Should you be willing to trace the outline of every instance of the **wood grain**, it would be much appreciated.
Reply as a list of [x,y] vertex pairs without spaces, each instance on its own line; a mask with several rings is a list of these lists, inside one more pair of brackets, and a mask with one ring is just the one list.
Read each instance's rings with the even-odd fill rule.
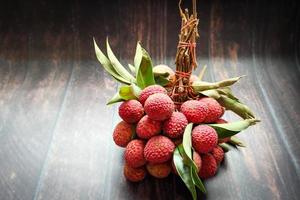
[[[114,0],[110,1],[90,1],[86,3],[78,1],[51,1],[11,2],[3,5],[0,9],[0,200],[17,199],[164,199],[191,199],[190,194],[178,177],[172,175],[162,181],[149,177],[140,184],[128,183],[122,175],[123,157],[123,150],[115,145],[112,139],[113,128],[120,120],[117,111],[118,105],[106,106],[105,104],[116,91],[118,86],[99,66],[93,53],[92,37],[95,37],[101,49],[105,49],[105,40],[107,35],[114,51],[123,64],[132,63],[137,39],[141,40],[143,45],[150,53],[155,64],[164,63],[173,67],[180,24],[176,1],[160,1]],[[300,193],[300,111],[300,69],[299,58],[300,10],[299,3],[294,0],[274,2],[270,4],[266,1],[198,1],[198,11],[200,18],[200,37],[197,48],[199,68],[195,71],[196,75],[205,63],[209,66],[204,80],[213,81],[244,74],[248,75],[232,88],[241,101],[245,101],[263,122],[243,132],[240,136],[247,144],[247,148],[234,149],[226,154],[226,160],[220,168],[216,177],[205,181],[208,195],[200,194],[198,199],[299,199]],[[224,117],[230,121],[238,119],[233,113],[226,113]],[[190,1],[184,1],[185,6],[191,6]]]

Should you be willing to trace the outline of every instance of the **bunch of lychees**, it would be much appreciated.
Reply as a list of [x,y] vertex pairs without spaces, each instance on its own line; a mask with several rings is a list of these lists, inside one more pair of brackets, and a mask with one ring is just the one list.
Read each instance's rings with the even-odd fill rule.
[[[147,87],[141,91],[138,100],[128,100],[123,102],[119,108],[119,114],[123,121],[119,122],[115,128],[113,134],[114,142],[121,147],[125,147],[124,160],[125,158],[124,171],[125,177],[130,181],[137,182],[143,180],[148,172],[152,176],[158,178],[166,178],[173,170],[174,174],[178,174],[172,160],[174,151],[177,145],[182,143],[183,134],[188,123],[193,123],[197,124],[193,129],[191,134],[193,151],[193,158],[194,162],[197,167],[199,177],[204,178],[208,178],[215,175],[220,164],[224,158],[224,151],[218,144],[218,134],[212,126],[205,125],[208,123],[228,123],[221,118],[225,110],[214,98],[205,97],[195,100],[189,100],[185,102],[178,108],[167,94],[166,88],[158,85],[153,85]],[[219,141],[224,143],[224,139]]]

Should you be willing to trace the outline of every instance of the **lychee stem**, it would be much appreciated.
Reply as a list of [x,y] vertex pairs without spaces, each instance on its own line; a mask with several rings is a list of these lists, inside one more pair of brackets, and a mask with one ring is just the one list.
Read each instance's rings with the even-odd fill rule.
[[172,87],[171,93],[170,95],[174,102],[179,105],[187,100],[194,99],[198,96],[194,92],[190,84],[190,78],[193,69],[197,68],[196,55],[196,38],[199,38],[198,31],[198,27],[199,19],[197,18],[196,5],[196,0],[193,0],[193,12],[194,13],[190,14],[187,8],[183,12],[181,8],[181,0],[180,0],[178,5],[181,18],[182,18],[180,34],[179,35],[179,39],[175,61],[176,67],[175,80]]

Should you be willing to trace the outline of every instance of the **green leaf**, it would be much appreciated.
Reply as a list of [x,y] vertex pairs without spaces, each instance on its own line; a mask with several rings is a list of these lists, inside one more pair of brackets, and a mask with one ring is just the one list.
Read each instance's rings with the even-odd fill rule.
[[135,57],[134,60],[134,64],[136,71],[136,81],[138,86],[142,89],[150,85],[154,85],[155,83],[154,77],[152,69],[153,68],[151,59],[149,55],[146,50],[142,48],[139,42],[137,44]]
[[130,80],[128,80],[125,78],[119,75],[117,71],[114,68],[110,61],[103,53],[99,48],[96,43],[95,39],[93,37],[94,45],[96,56],[98,60],[107,72],[114,78],[118,81],[125,84],[130,84]]
[[250,109],[249,107],[242,103],[236,100],[230,98],[224,95],[220,95],[222,96],[218,99],[217,100],[220,104],[228,110],[230,110],[234,112],[244,119],[252,118],[256,118],[255,117],[253,113]]
[[185,154],[191,159],[192,159],[192,144],[191,135],[193,124],[194,123],[190,123],[186,126],[183,136],[183,141],[182,143]]
[[186,127],[183,136],[183,143],[182,141],[183,151],[181,153],[185,161],[189,166],[193,167],[193,169],[197,171],[198,170],[196,165],[193,160],[192,155],[192,144],[191,135],[193,124],[194,123],[189,123]]
[[135,81],[135,79],[121,64],[116,57],[112,51],[108,41],[108,37],[106,41],[107,49],[107,54],[110,61],[114,68],[118,73],[119,74],[123,77],[130,81],[131,83],[131,81]]
[[197,195],[195,186],[193,180],[191,176],[191,167],[185,164],[183,159],[180,153],[180,151],[179,149],[183,150],[183,149],[182,145],[179,145],[175,150],[173,155],[173,159],[176,170],[178,173],[180,177],[185,184],[186,186],[189,190],[190,191],[193,198],[193,200],[195,200],[197,199]]
[[246,147],[245,143],[235,136],[232,136],[230,139],[229,143],[234,145],[237,146],[242,147]]
[[170,81],[166,78],[162,76],[155,76],[155,83],[162,86],[166,86],[169,82]]
[[206,191],[205,187],[203,183],[199,177],[197,171],[195,170],[191,167],[192,177],[192,179],[195,185],[204,193],[206,193]]
[[229,151],[230,150],[230,146],[229,145],[225,143],[220,143],[222,144],[218,144],[223,150],[225,153]]
[[236,134],[252,125],[253,125],[260,121],[256,119],[245,119],[245,120],[234,122],[222,124],[207,124],[212,127],[217,131],[218,135],[219,138],[223,138],[230,137]]
[[134,99],[138,99],[139,95],[141,91],[142,90],[133,83],[130,85],[124,85],[119,88],[119,92],[116,94],[114,96],[107,104],[107,105],[111,105],[111,104],[127,100]]
[[242,76],[238,77],[232,78],[217,82],[212,82],[198,81],[194,81],[192,85],[195,91],[199,92],[201,91],[213,89],[217,89],[217,88],[230,86],[237,82],[239,79],[243,77],[244,76]]
[[122,99],[127,100],[134,99],[138,99],[139,95],[141,91],[136,85],[132,83],[132,84],[128,86],[128,85],[121,86],[119,90],[119,94]]
[[128,66],[130,70],[132,73],[133,74],[137,73],[134,71],[136,71],[134,66],[130,64],[128,64]]
[[210,89],[212,90],[207,90],[200,92],[199,93],[205,96],[210,97],[215,99],[219,99],[220,97],[220,95],[218,91],[214,89]]
[[235,100],[235,101],[239,102],[239,99],[233,95],[232,91],[230,87],[225,87],[217,89],[218,93],[221,94],[225,95],[231,99]]
[[121,86],[119,90],[119,94],[121,98],[125,100],[136,99],[136,97],[133,93],[132,88],[131,86],[123,85],[125,86]]
[[110,105],[116,103],[124,101],[123,97],[122,99],[121,96],[119,94],[119,92],[117,93],[108,101],[106,105]]

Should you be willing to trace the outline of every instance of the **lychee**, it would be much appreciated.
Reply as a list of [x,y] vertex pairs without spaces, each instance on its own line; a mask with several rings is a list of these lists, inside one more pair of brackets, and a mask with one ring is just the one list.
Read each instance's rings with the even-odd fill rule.
[[136,123],[141,119],[144,114],[144,110],[142,104],[136,100],[129,100],[122,103],[119,108],[119,114],[120,116],[125,122],[130,123]]
[[208,111],[206,104],[196,100],[188,100],[182,104],[180,110],[186,117],[189,122],[196,123],[202,123],[205,119],[207,115]]
[[172,169],[170,162],[166,162],[164,163],[156,164],[148,163],[146,166],[147,170],[151,176],[152,175],[154,177],[159,178],[163,178],[167,177],[170,173]]
[[224,113],[224,109],[215,99],[207,97],[203,97],[205,98],[201,98],[199,101],[207,105],[208,109],[208,113],[204,121],[206,123],[212,123],[218,120]]
[[126,147],[126,146],[131,140],[134,133],[132,125],[124,121],[120,121],[116,126],[113,133],[113,139],[116,145],[120,146],[121,147]]
[[193,160],[198,170],[198,173],[201,168],[202,162],[202,161],[200,156],[195,150],[193,153]]
[[174,104],[172,100],[168,95],[160,93],[157,93],[150,96],[149,96],[144,105],[145,111],[149,118],[154,120],[161,121],[165,120],[171,117],[172,114],[175,108]]
[[130,166],[134,168],[140,167],[144,165],[146,162],[145,158],[144,157],[144,149],[145,145],[144,141],[137,139],[135,139],[128,143],[128,144],[126,147],[124,155],[126,163]]
[[214,157],[218,165],[223,161],[224,157],[224,153],[223,149],[219,146],[216,146],[211,152],[211,153]]
[[124,164],[124,168],[123,172],[126,179],[132,182],[137,182],[142,181],[145,177],[147,173],[145,167],[143,166],[144,167],[134,168],[130,167],[127,163]]
[[163,125],[163,130],[166,135],[171,138],[178,138],[182,136],[185,128],[187,126],[188,122],[184,114],[180,112],[173,112],[173,113],[170,118],[165,121]]
[[146,144],[144,151],[144,156],[147,161],[152,163],[153,164],[163,163],[166,162],[172,158],[173,152],[175,150],[175,146],[173,142],[168,138],[164,136],[158,135],[160,136],[155,136],[150,139]]
[[200,170],[198,174],[200,177],[204,179],[209,178],[215,175],[217,171],[217,163],[214,157],[210,154],[204,154],[201,156],[202,160],[202,165]]
[[[231,137],[228,137],[224,138],[218,138],[218,143],[225,143],[229,142]],[[219,119],[214,123],[218,124],[221,124],[228,123],[226,120],[219,118],[221,119]]]
[[161,131],[162,126],[162,122],[153,120],[151,119],[146,115],[138,122],[136,129],[137,136],[143,139],[149,139],[154,136],[159,134]]
[[159,85],[153,85],[149,86],[142,90],[142,92],[140,94],[139,99],[140,103],[144,105],[145,102],[150,95],[157,93],[161,93],[166,94],[167,92],[165,88]]
[[192,132],[192,144],[196,151],[200,153],[207,153],[211,151],[217,144],[218,140],[218,136],[216,130],[211,127],[207,125],[199,125],[195,127]]

